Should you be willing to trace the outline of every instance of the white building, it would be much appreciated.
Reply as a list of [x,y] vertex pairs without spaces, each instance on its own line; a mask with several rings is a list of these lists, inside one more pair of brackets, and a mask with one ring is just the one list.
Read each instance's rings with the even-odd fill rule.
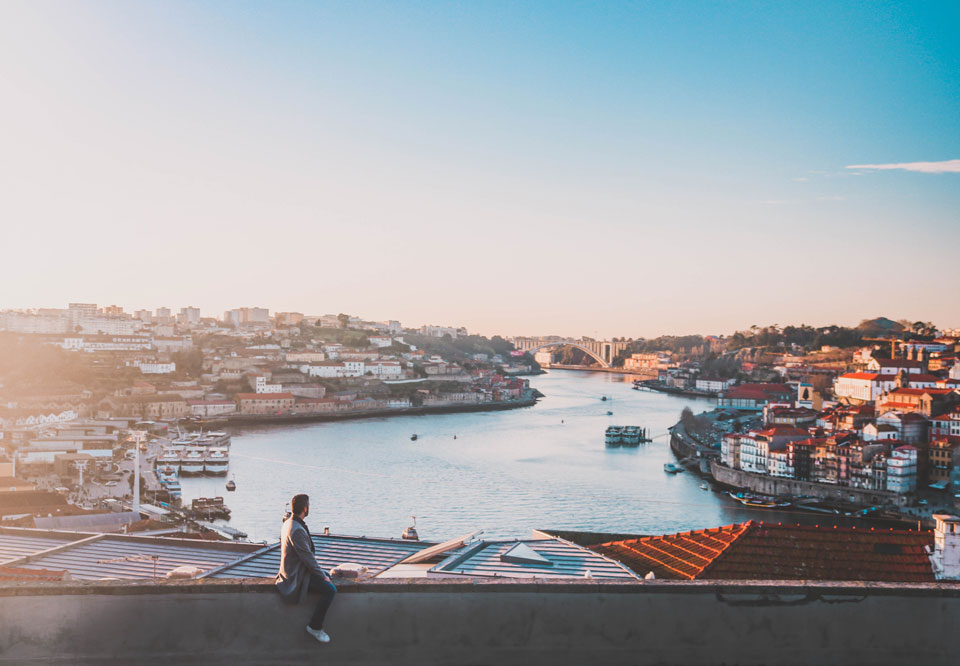
[[255,391],[257,394],[272,393],[279,393],[283,392],[282,384],[267,384],[267,380],[265,376],[257,376],[255,380]]
[[126,316],[112,316],[101,315],[81,317],[76,325],[79,333],[86,334],[119,335],[129,335],[134,334],[143,328],[143,321]]
[[192,306],[181,308],[178,318],[178,323],[189,326],[195,326],[199,324],[201,316],[200,309]]
[[251,308],[244,307],[226,311],[224,315],[223,321],[237,326],[248,325],[270,325],[269,309],[256,307]]
[[841,374],[834,382],[834,393],[836,397],[858,402],[875,402],[884,393],[896,387],[896,374],[885,374],[874,372],[856,372]]
[[389,336],[368,336],[369,344],[375,347],[382,348],[391,346],[392,342],[392,338]]
[[697,390],[711,392],[720,392],[735,384],[735,380],[731,379],[711,378],[698,378],[695,385]]
[[952,379],[960,380],[960,359],[949,369],[949,378]]
[[896,448],[887,460],[887,491],[899,493],[915,492],[917,488],[917,470],[918,456],[916,447],[905,445]]
[[365,363],[362,361],[329,361],[325,362],[304,364],[299,367],[300,372],[315,377],[333,378],[354,377],[358,377],[364,374],[365,370]]
[[402,376],[403,372],[401,364],[396,361],[375,361],[365,363],[365,372],[369,372],[375,376],[387,378],[394,378]]
[[935,523],[934,538],[934,551],[931,557],[932,568],[937,579],[942,580],[955,580],[960,579],[960,519],[955,516],[944,514],[934,514]]
[[162,363],[157,362],[153,363],[143,362],[135,362],[135,366],[139,368],[142,374],[169,374],[175,372],[176,368],[176,364],[174,362]]
[[70,332],[71,328],[70,319],[64,314],[38,314],[27,312],[5,311],[0,313],[0,330],[31,334],[54,334]]
[[149,336],[141,335],[131,336],[72,336],[64,337],[61,342],[54,343],[65,350],[90,352],[123,351],[142,351],[151,349],[153,342]]
[[467,329],[463,327],[448,327],[429,325],[423,325],[420,330],[421,335],[439,338],[448,335],[455,340],[458,336],[464,336],[468,335]]

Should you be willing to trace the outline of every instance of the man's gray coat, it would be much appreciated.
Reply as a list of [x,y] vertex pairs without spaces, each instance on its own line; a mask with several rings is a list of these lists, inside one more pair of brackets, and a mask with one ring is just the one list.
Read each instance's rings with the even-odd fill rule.
[[317,563],[313,550],[310,536],[302,524],[291,516],[284,522],[281,534],[281,558],[280,567],[276,580],[276,588],[286,602],[296,604],[306,597],[311,575],[322,578],[327,574]]

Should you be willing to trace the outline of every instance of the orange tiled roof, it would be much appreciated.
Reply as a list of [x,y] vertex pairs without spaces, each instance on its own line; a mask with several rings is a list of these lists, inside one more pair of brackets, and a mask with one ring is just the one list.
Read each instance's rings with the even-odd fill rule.
[[776,524],[749,521],[741,524],[671,535],[649,537],[600,544],[592,549],[623,563],[642,576],[651,570],[659,578],[675,579],[810,580],[851,580],[901,582],[933,582],[934,576],[924,548],[933,543],[933,533],[907,530],[879,531]]

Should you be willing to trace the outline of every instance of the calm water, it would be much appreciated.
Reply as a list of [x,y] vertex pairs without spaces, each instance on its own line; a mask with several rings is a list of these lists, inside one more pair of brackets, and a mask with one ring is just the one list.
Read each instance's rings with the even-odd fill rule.
[[[239,487],[235,493],[224,493],[224,479],[188,478],[183,480],[184,501],[200,496],[224,495],[233,513],[230,524],[247,532],[252,540],[274,539],[279,533],[281,517],[291,496],[302,491],[312,496],[309,522],[317,532],[324,526],[339,534],[398,537],[415,514],[421,539],[442,540],[481,528],[487,536],[525,536],[538,527],[645,533],[663,533],[716,526],[758,517],[723,496],[700,489],[701,480],[692,474],[667,475],[661,467],[672,458],[666,433],[687,403],[696,413],[713,407],[709,401],[632,390],[629,378],[620,375],[556,370],[531,379],[531,384],[546,395],[535,407],[498,412],[399,417],[304,425],[246,428],[233,432],[230,467]],[[604,430],[610,424],[645,426],[655,442],[632,449],[605,449]]]

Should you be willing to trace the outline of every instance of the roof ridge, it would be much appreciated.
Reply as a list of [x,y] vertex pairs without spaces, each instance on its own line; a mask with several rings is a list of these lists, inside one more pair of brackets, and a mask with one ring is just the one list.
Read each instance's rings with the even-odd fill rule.
[[741,525],[741,530],[734,537],[731,541],[726,544],[722,550],[703,567],[700,569],[699,574],[702,574],[717,562],[731,546],[739,541],[742,536],[763,526],[762,522],[757,522],[751,519]]

